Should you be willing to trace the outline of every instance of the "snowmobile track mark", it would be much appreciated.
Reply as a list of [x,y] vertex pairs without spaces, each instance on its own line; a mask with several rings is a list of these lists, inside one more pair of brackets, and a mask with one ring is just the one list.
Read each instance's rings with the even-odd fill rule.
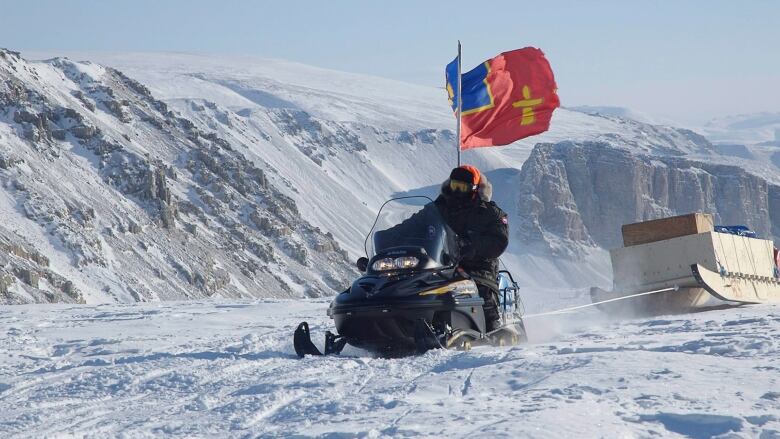
[[281,396],[279,401],[273,403],[267,408],[255,414],[242,425],[246,428],[254,426],[263,421],[272,417],[276,413],[284,408],[293,404],[303,399],[305,393],[300,391],[296,392],[289,392],[286,394]]
[[474,373],[475,369],[471,369],[467,376],[464,380],[461,389],[461,397],[466,397],[472,385],[472,381],[471,380]]
[[394,437],[398,435],[399,431],[398,426],[402,420],[414,411],[414,408],[408,408],[400,415],[396,417],[392,420],[388,426],[381,430],[382,434],[387,435]]
[[360,387],[357,391],[357,393],[362,393],[374,377],[374,373],[372,369],[371,370],[369,367],[367,376],[360,385]]

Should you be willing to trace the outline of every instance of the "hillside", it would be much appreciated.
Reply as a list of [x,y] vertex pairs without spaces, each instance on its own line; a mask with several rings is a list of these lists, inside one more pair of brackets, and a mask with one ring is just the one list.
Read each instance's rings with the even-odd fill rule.
[[[433,196],[454,163],[454,120],[441,90],[281,61],[242,57],[142,53],[102,54],[76,53],[71,56],[91,59],[116,67],[147,84],[154,93],[202,127],[216,130],[232,141],[245,146],[247,153],[269,163],[295,187],[307,189],[289,192],[309,220],[331,233],[356,258],[362,251],[363,238],[379,205],[391,196],[412,193]],[[495,200],[510,214],[511,244],[504,262],[519,272],[524,286],[583,286],[609,283],[609,267],[603,251],[596,246],[588,250],[592,257],[574,262],[530,252],[521,235],[529,220],[523,213],[527,207],[519,195],[522,166],[538,142],[601,141],[615,148],[638,154],[699,157],[709,161],[721,159],[706,139],[690,131],[648,124],[626,119],[558,109],[549,132],[504,147],[469,151],[463,154],[464,162],[476,164],[495,182]],[[564,242],[580,249],[580,242]],[[542,279],[532,273],[548,272]]]
[[[135,301],[208,297],[268,297],[329,295],[346,287],[355,273],[351,264],[362,252],[364,237],[380,204],[392,196],[419,192],[433,196],[455,162],[453,118],[441,90],[275,60],[178,54],[71,54],[90,61],[73,61],[64,57],[32,62],[5,50],[0,65],[3,84],[0,108],[0,171],[3,223],[0,243],[11,250],[3,258],[0,292],[4,302],[101,301]],[[641,178],[608,187],[615,193],[599,197],[599,207],[615,213],[613,222],[603,223],[583,200],[567,206],[574,217],[588,218],[581,224],[553,214],[562,206],[547,206],[540,216],[534,200],[550,189],[586,192],[600,190],[597,175],[609,175],[613,156],[637,157],[652,164],[657,156],[669,167],[689,168],[691,159],[704,174],[724,164],[735,165],[770,186],[778,179],[771,164],[720,154],[705,138],[691,131],[614,117],[558,109],[549,132],[503,147],[464,152],[464,161],[478,166],[494,181],[494,199],[510,214],[510,247],[503,259],[525,286],[544,289],[608,285],[611,276],[605,249],[615,244],[618,223],[710,207],[719,194],[709,193],[707,203],[662,205],[639,209],[624,200],[645,197]],[[598,144],[603,151],[586,149],[584,164],[597,180],[571,180],[586,170],[562,167],[553,186],[533,175],[554,164],[537,148],[566,142]],[[767,212],[755,226],[741,203],[753,202],[743,197],[721,212],[724,220],[747,223],[774,235]],[[662,193],[675,181],[667,179],[652,190]],[[691,195],[681,187],[680,200]],[[530,156],[538,166],[524,165]]]
[[213,131],[201,130],[157,99],[142,85],[116,70],[89,63],[75,63],[62,58],[31,64],[12,52],[3,50],[0,54],[0,228],[0,243],[7,251],[2,253],[0,301],[7,303],[32,302],[83,302],[163,300],[208,297],[314,296],[331,293],[354,275],[346,256],[332,236],[302,219],[295,201],[277,188],[281,180],[267,163],[252,161]]

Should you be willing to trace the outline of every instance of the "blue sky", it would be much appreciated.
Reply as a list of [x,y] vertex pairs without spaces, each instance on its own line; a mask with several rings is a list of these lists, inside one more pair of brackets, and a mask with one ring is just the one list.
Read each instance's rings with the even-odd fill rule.
[[763,111],[780,111],[780,1],[550,1],[540,2],[506,1],[475,2],[457,1],[219,1],[21,1],[5,2],[0,9],[0,47],[23,50],[177,51],[252,55],[292,60],[323,67],[387,77],[432,86],[443,84],[443,67],[454,55],[458,38],[464,45],[464,68],[471,67],[502,51],[533,45],[544,49],[555,72],[563,105],[616,105],[685,122],[700,122],[715,116]]

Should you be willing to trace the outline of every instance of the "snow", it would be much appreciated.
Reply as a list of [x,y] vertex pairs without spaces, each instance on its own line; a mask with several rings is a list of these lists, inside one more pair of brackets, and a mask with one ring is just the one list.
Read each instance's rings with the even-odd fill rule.
[[[388,360],[348,347],[341,358],[296,358],[291,343],[293,329],[302,319],[310,322],[317,344],[330,326],[324,300],[279,300],[239,301],[215,298],[211,301],[84,305],[0,306],[0,437],[631,437],[780,437],[779,307],[759,306],[618,322],[594,311],[526,320],[531,343],[511,348],[479,348],[470,352],[434,351],[416,357]],[[90,58],[122,69],[207,132],[215,131],[268,172],[268,178],[297,201],[303,218],[332,233],[354,256],[360,253],[363,238],[380,203],[393,195],[435,193],[455,156],[443,133],[455,125],[441,90],[273,60],[169,54],[87,54],[76,59]],[[608,135],[630,140],[641,150],[654,143],[652,128],[613,117],[600,117],[559,109],[550,132],[506,147],[466,152],[463,159],[482,168],[495,184],[495,199],[514,219],[519,215],[513,187],[518,185],[518,171],[536,142],[600,139]],[[12,234],[46,254],[55,270],[78,282],[89,303],[131,299],[117,273],[124,249],[103,244],[109,268],[76,268],[62,244],[28,218],[7,191],[0,191],[0,220]],[[573,278],[609,284],[608,252],[595,248],[577,265],[532,255],[513,243],[503,260],[523,285],[564,284]],[[134,218],[134,207],[106,190],[89,170],[93,157],[74,149],[65,163],[24,162],[19,168],[45,177],[68,176],[51,188],[75,192],[85,205],[97,204],[102,196]],[[329,135],[342,127],[365,143],[365,150],[337,149],[319,165],[301,149],[311,133],[283,132],[274,117],[284,110],[303,110]],[[586,289],[523,289],[526,312],[536,314],[590,301]],[[60,72],[48,63],[34,63],[34,72],[19,70],[24,79],[65,105],[80,108]],[[762,175],[778,175],[772,145],[748,145],[756,160],[713,156],[702,159],[740,164]],[[99,78],[107,73],[101,66],[60,60],[72,75]],[[90,116],[117,139],[128,130],[106,112]],[[440,137],[431,142],[403,143],[396,136],[413,136],[422,129],[435,129]],[[149,242],[143,261],[155,266],[166,258],[161,243]],[[10,151],[24,147],[7,124],[0,124],[0,137]],[[140,130],[140,140],[126,147],[140,150],[158,144],[151,133]],[[230,274],[233,283],[249,296],[258,288]],[[18,281],[10,289],[21,296],[27,294]]]
[[[203,132],[215,133],[266,173],[270,182],[295,201],[303,219],[332,234],[353,260],[362,255],[363,240],[380,204],[393,196],[424,192],[433,197],[455,162],[454,119],[443,89],[402,83],[381,78],[323,69],[286,61],[237,56],[172,53],[108,53],[102,52],[43,53],[25,52],[27,58],[48,58],[67,54],[73,60],[91,59],[87,64],[59,58],[55,61],[30,63],[46,75],[45,85],[58,91],[52,63],[62,63],[72,71],[94,77],[104,74],[100,64],[116,68],[143,84]],[[654,127],[617,117],[595,116],[563,108],[556,110],[550,131],[505,147],[464,151],[463,162],[475,165],[496,181],[494,199],[510,216],[510,233],[515,238],[519,233],[517,188],[519,171],[537,142],[603,140],[646,154],[661,144],[697,159],[734,163],[735,157],[710,154],[698,157],[689,141],[670,140],[671,129]],[[512,244],[506,254],[506,262],[526,286],[552,282],[561,287],[609,284],[609,268],[603,253],[573,264],[530,256],[522,246]],[[122,134],[142,136],[124,147],[144,153],[143,149],[160,141],[142,130],[129,131],[109,113],[97,111],[101,127],[115,139],[122,139]],[[738,164],[770,179],[780,179],[769,151],[753,160],[739,159]],[[73,107],[81,104],[63,90],[61,100]],[[550,274],[537,280],[536,272],[525,267],[535,267]],[[172,181],[173,195],[181,195],[179,186]],[[287,117],[293,120],[291,128],[284,124]],[[169,156],[164,161],[174,163],[177,157]],[[99,290],[93,297],[105,296]]]
[[567,109],[593,115],[601,115],[635,120],[644,123],[655,125],[660,125],[679,126],[680,124],[668,119],[662,117],[652,116],[645,113],[628,108],[613,106],[602,106],[580,105],[582,106],[567,107]]
[[[406,144],[398,140],[400,135],[412,136],[420,130],[448,130],[454,140],[454,118],[443,90],[374,77],[318,68],[291,62],[250,57],[172,53],[124,53],[75,52],[66,54],[72,59],[86,59],[116,68],[149,87],[154,95],[166,102],[205,130],[216,131],[262,169],[272,168],[275,174],[269,177],[296,202],[306,220],[332,234],[353,259],[362,256],[363,240],[379,206],[390,197],[433,189],[428,195],[433,197],[455,162],[454,141],[440,137],[429,143],[419,142]],[[496,202],[516,219],[517,201],[513,189],[518,183],[517,174],[536,143],[569,140],[597,140],[608,134],[634,140],[644,147],[669,142],[645,134],[623,119],[594,116],[561,108],[554,113],[550,131],[502,148],[488,148],[463,152],[463,162],[474,164],[490,176],[499,175],[503,181],[494,185]],[[517,244],[507,251],[507,261],[526,285],[554,282],[560,286],[605,284],[604,257],[578,262],[576,267],[554,261],[544,261],[529,255]],[[343,128],[357,135],[365,147],[365,151],[348,151],[338,144],[330,150],[304,134],[281,132],[274,115],[281,110],[303,111],[327,130]],[[545,279],[537,281],[524,267],[532,265],[551,270]],[[326,153],[322,163],[316,163],[302,146]],[[26,57],[45,58],[55,55],[29,52]],[[511,234],[516,235],[519,219],[510,221]],[[230,124],[213,122],[220,119],[229,120]]]
[[531,343],[509,348],[478,348],[468,352],[434,350],[420,356],[398,359],[379,359],[349,346],[342,357],[294,357],[290,337],[297,322],[308,319],[317,342],[330,323],[324,313],[327,302],[320,300],[266,300],[251,302],[220,301],[88,306],[8,306],[0,308],[0,434],[7,437],[534,437],[764,437],[780,437],[780,389],[778,356],[780,329],[780,307],[758,306],[618,322],[594,312],[527,320]]
[[776,147],[780,139],[780,113],[763,112],[758,113],[734,115],[712,119],[699,129],[715,142],[722,143],[736,143],[753,144],[765,142]]
[[[129,168],[165,167],[172,173],[165,184],[177,206],[187,200],[198,200],[199,181],[191,180],[184,158],[207,143],[194,143],[190,137],[200,135],[216,136],[211,129],[184,134],[190,125],[167,111],[156,109],[155,103],[121,75],[97,64],[58,58],[31,63],[3,51],[0,67],[4,82],[29,91],[35,102],[21,99],[0,116],[0,152],[4,161],[0,194],[0,235],[7,241],[36,251],[51,261],[35,269],[49,270],[63,282],[72,282],[74,294],[63,299],[90,303],[185,298],[199,295],[209,288],[224,288],[223,296],[280,294],[278,282],[267,271],[248,279],[237,267],[247,261],[218,243],[227,239],[220,222],[179,217],[179,228],[159,232],[157,209],[127,186],[142,174],[133,174]],[[307,294],[327,294],[347,284],[352,274],[347,264],[316,260],[321,252],[312,252],[308,262],[328,273],[287,274],[292,286],[305,284]],[[74,115],[46,122],[44,140],[31,141],[24,122],[16,122],[22,106],[33,113],[75,111]],[[54,301],[30,284],[29,292],[23,285],[11,289],[19,295],[2,301]],[[316,236],[330,244],[323,227],[317,232],[305,218],[294,221],[297,229],[291,233]],[[63,134],[59,128],[70,129],[82,122],[101,138],[83,141],[70,131]],[[276,191],[275,183],[284,178],[262,161],[256,169],[267,172],[271,190]],[[278,251],[280,268],[290,270],[294,265],[281,245],[268,251]],[[117,148],[108,161],[104,154],[94,154],[95,141]],[[269,143],[258,144],[248,135],[241,138],[260,150],[276,146]],[[207,279],[192,290],[192,278],[179,275],[184,272]],[[214,259],[221,259],[226,269],[215,274],[210,268]],[[232,271],[234,284],[221,284],[223,272]],[[297,170],[288,153],[280,152],[277,157],[288,162],[289,168]],[[238,217],[241,212],[217,208],[218,214]],[[251,231],[252,239],[267,240],[258,231]],[[226,123],[216,115],[205,124]],[[156,242],[160,251],[150,253],[145,250]],[[242,118],[230,112],[228,121]],[[2,267],[4,274],[18,267]],[[47,138],[50,129],[59,135]],[[166,125],[149,115],[169,121]],[[348,224],[342,228],[350,231],[355,226]],[[308,166],[309,173],[321,172]],[[12,282],[20,276],[12,273]]]

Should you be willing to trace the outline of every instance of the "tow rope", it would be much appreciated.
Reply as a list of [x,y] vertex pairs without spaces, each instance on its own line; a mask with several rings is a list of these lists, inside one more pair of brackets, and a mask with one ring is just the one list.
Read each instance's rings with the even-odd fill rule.
[[558,310],[541,313],[531,314],[527,314],[522,316],[523,319],[537,317],[552,315],[563,314],[582,309],[607,303],[614,302],[626,299],[672,291],[676,291],[680,288],[676,285],[672,287],[634,294],[620,297],[583,305],[566,308]]

